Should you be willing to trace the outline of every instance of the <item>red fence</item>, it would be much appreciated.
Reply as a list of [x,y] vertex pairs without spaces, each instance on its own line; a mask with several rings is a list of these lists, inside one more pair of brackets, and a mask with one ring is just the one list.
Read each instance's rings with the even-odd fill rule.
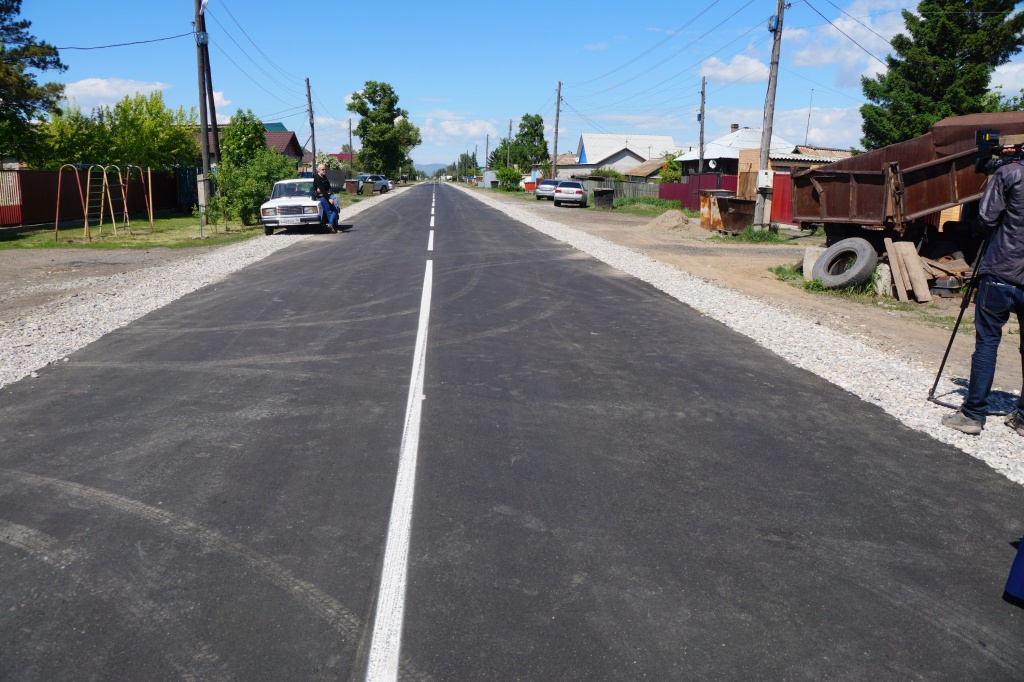
[[773,173],[773,187],[770,218],[770,222],[776,223],[793,224],[792,180],[791,175],[787,173]]
[[[0,171],[0,226],[37,225],[53,225],[57,216],[58,175],[63,175],[60,179],[60,208],[59,215],[62,222],[66,220],[84,220],[82,202],[76,177],[80,180],[82,194],[86,191],[86,169],[76,171],[66,170],[62,174],[57,171]],[[175,176],[154,172],[152,176],[152,197],[154,210],[176,209],[178,205],[177,184]],[[146,211],[146,197],[142,181],[136,174],[126,186],[128,211],[130,215],[144,215]]]
[[719,189],[735,192],[737,187],[737,176],[721,175],[717,174],[707,174],[684,176],[681,183],[660,183],[659,188],[659,199],[680,200],[684,208],[697,212],[700,210],[700,202],[699,191]]

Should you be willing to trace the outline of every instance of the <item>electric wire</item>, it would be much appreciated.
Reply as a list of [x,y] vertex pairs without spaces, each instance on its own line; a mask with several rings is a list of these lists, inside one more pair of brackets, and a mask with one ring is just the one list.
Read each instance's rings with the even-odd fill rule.
[[[96,50],[135,45],[152,43],[170,40],[192,35],[194,35],[194,31],[190,31],[185,33],[161,38],[108,45],[87,47],[79,47],[73,46],[59,47],[53,48],[59,50]],[[28,41],[22,41],[27,44]]]
[[708,11],[718,4],[719,0],[714,0],[712,3],[689,21],[678,28],[668,33],[666,37],[637,56],[612,70],[594,78],[571,85],[575,86],[584,85],[588,83],[593,82],[618,71],[635,62],[673,38]]
[[262,90],[275,99],[286,105],[291,105],[291,102],[285,100],[272,92],[262,85],[259,81],[254,78],[234,61],[215,41],[211,39],[210,44],[217,48],[240,72],[248,78]]
[[868,50],[858,42],[837,26],[806,0],[803,0],[805,5],[806,5],[832,26],[833,28],[839,32],[867,54],[880,63],[884,67],[888,68],[888,64]]
[[282,83],[276,79],[259,64],[234,38],[227,30],[225,26],[207,8],[206,13],[209,16],[220,26],[224,33],[231,41],[253,64],[257,69],[284,91],[290,94],[299,95],[299,91],[291,90],[289,86]]
[[300,84],[304,83],[304,79],[293,75],[287,72],[276,64],[271,58],[264,53],[260,47],[248,34],[237,20],[224,0],[219,0],[220,4],[234,23],[242,32],[249,41],[271,66],[284,76]]

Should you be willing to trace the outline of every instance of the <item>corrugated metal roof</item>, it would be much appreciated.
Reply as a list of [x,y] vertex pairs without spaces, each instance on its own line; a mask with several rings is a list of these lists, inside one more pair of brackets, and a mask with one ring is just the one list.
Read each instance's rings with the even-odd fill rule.
[[805,154],[828,157],[834,160],[837,159],[850,157],[853,154],[847,149],[819,147],[804,145],[797,145],[796,152],[800,154]]
[[[738,159],[740,149],[760,148],[762,128],[742,128],[736,131],[705,144],[704,159]],[[793,153],[795,145],[774,134],[771,136],[770,153]],[[699,150],[695,149],[680,156],[678,160],[683,161],[694,161],[699,159]]]
[[597,165],[622,150],[627,149],[644,159],[648,159],[655,155],[660,156],[666,152],[671,151],[677,148],[671,136],[662,135],[587,133],[582,133],[579,142],[577,152],[580,164]]
[[656,158],[645,162],[624,172],[623,175],[641,177],[648,177],[658,172],[666,162],[666,158]]
[[828,155],[814,154],[790,153],[791,154],[770,152],[768,157],[772,160],[781,161],[804,161],[812,163],[830,163],[836,160],[837,157]]

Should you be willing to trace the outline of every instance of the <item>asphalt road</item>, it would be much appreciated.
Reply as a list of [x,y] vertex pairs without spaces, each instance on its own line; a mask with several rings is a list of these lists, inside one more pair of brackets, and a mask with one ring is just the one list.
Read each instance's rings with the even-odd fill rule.
[[1024,610],[1001,600],[1002,586],[1024,524],[1024,492],[972,458],[906,428],[885,414],[657,291],[441,185],[419,185],[358,216],[350,232],[311,238],[144,318],[0,393],[0,678],[7,680],[361,680],[400,667],[400,680],[754,680],[841,679],[1018,680],[1024,678]]

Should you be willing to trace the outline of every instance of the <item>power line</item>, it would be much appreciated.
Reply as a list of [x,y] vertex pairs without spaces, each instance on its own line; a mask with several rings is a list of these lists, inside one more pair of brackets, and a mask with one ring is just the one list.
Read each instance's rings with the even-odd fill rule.
[[880,63],[884,67],[888,68],[888,64],[868,50],[837,26],[806,0],[804,0],[804,3],[834,28],[856,45],[867,54]]
[[80,47],[70,46],[53,48],[59,50],[94,50],[135,45],[152,43],[174,39],[192,35],[195,33],[189,30],[189,32],[167,37],[141,41],[137,41],[124,43],[89,47]]
[[290,90],[288,86],[282,83],[276,79],[261,66],[256,61],[234,38],[227,30],[221,22],[207,8],[206,12],[206,16],[210,16],[224,31],[224,33],[235,45],[253,64],[257,69],[278,86],[290,94],[299,95],[296,91]]
[[685,28],[690,25],[708,11],[718,4],[719,0],[714,0],[712,3],[689,21],[678,28],[670,32],[665,38],[630,60],[612,70],[594,78],[582,82],[569,84],[575,86],[583,85],[598,80],[614,73],[637,61],[676,36]]
[[224,0],[220,0],[221,5],[235,24],[242,32],[249,41],[271,66],[284,76],[291,79],[300,84],[304,82],[302,78],[297,77],[285,71],[281,68],[263,52],[259,45],[251,38],[234,16]]
[[290,102],[286,101],[270,91],[237,64],[216,42],[211,39],[210,44],[214,45],[240,72],[248,78],[261,89],[269,95],[283,104],[290,105]]

